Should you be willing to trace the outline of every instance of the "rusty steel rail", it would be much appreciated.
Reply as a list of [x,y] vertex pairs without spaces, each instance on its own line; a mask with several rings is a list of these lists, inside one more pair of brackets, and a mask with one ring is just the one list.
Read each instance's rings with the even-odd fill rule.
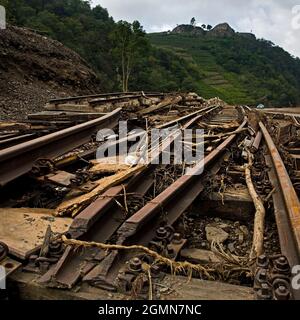
[[[192,169],[193,171],[191,175],[184,175],[176,181],[154,199],[146,204],[145,206],[124,222],[118,231],[118,239],[115,244],[124,245],[138,244],[147,246],[149,242],[155,235],[155,233],[161,222],[158,216],[164,209],[164,217],[168,225],[173,225],[187,208],[191,205],[203,190],[204,186],[200,173],[204,172],[204,167],[212,166],[210,170],[212,174],[216,174],[220,168],[220,163],[216,163],[236,138],[238,134],[234,134],[229,137]],[[115,285],[115,281],[122,266],[132,258],[132,254],[119,251],[113,251],[100,262],[100,264],[90,271],[83,279],[93,285],[114,290]],[[239,128],[242,129],[247,123],[246,117]]]
[[[106,242],[114,234],[124,221],[124,214],[114,199],[119,198],[124,190],[124,186],[115,186],[106,191],[101,198],[98,199],[81,212],[74,220],[68,232],[69,237],[79,239],[83,239],[89,241]],[[57,264],[38,281],[47,285],[68,288],[72,288],[82,275],[80,266],[84,264],[86,259],[96,255],[98,250],[91,248],[81,254],[68,248]],[[145,195],[154,182],[151,173],[156,165],[150,164],[146,169],[138,173],[133,177],[125,185],[126,192]],[[178,130],[177,134],[171,134],[170,140],[163,141],[161,147],[157,148],[152,151],[152,158],[154,159],[158,157],[172,145],[181,130]],[[188,121],[183,127],[183,129],[191,127],[198,120],[210,113],[216,112],[219,108],[211,107],[208,109],[202,110],[202,114],[198,114]],[[88,268],[92,269],[95,265],[90,262]]]
[[139,97],[144,96],[149,97],[164,96],[164,93],[146,92],[147,93],[141,92],[126,92],[128,93],[121,92],[118,92],[114,93],[108,93],[102,94],[86,95],[82,96],[70,97],[54,99],[50,99],[49,102],[50,103],[54,104],[58,104],[62,102],[90,99],[116,97],[121,97],[123,96],[128,98],[129,96],[134,95],[139,95]]
[[291,265],[292,266],[300,264],[300,203],[288,173],[281,157],[268,131],[261,121],[259,124],[266,143],[270,154],[270,160],[266,160],[271,166],[272,169],[270,173],[270,179],[277,190],[273,196],[275,209],[275,214],[279,235],[281,247],[284,255],[286,255]]
[[99,118],[65,129],[14,146],[0,151],[0,186],[2,186],[28,172],[29,172],[36,161],[41,158],[51,158],[56,157],[73,149],[89,141],[94,132],[102,128],[113,128],[117,125],[119,118],[121,109],[119,108],[108,114]]
[[0,140],[0,149],[2,149],[15,145],[15,144],[30,140],[31,139],[37,135],[34,133],[27,133],[29,134],[25,134],[6,139]]
[[158,126],[155,128],[160,129],[170,127],[174,125],[176,125],[185,120],[187,120],[195,116],[204,112],[205,111],[211,112],[212,111],[219,108],[218,106],[212,107],[214,106],[210,106],[205,108],[204,108],[195,112],[189,114],[182,117],[169,122]]
[[[105,211],[103,210],[111,207],[109,206],[116,203],[113,198],[122,192],[122,186],[118,186],[112,188],[104,193],[108,195],[108,198],[101,198],[97,200],[79,214],[74,220],[72,224],[70,229],[70,233],[77,238],[81,236],[91,228],[98,218],[100,218]],[[167,140],[162,143],[161,147],[154,149],[151,153],[151,158],[154,159],[158,158],[164,152],[170,148],[171,144],[175,141],[177,137],[181,132],[180,130],[176,133],[171,135],[170,140]],[[138,173],[132,178],[128,184],[128,188],[132,185],[137,185],[143,181],[143,180],[151,170],[153,170],[155,165],[149,165],[145,170]],[[211,112],[217,111],[217,108],[213,107],[208,110],[203,114],[198,115],[188,121],[183,127],[183,129],[189,128],[194,124],[200,119]],[[106,241],[108,239],[103,237],[102,241]],[[115,230],[113,228],[113,233]]]

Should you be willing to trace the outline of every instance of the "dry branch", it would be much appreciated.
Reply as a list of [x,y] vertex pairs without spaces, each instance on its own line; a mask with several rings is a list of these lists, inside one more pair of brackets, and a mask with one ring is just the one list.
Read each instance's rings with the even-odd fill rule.
[[251,176],[251,169],[253,165],[253,156],[251,152],[247,150],[248,156],[248,164],[245,165],[245,174],[246,182],[249,192],[254,204],[256,210],[254,224],[254,229],[252,246],[249,257],[251,261],[256,258],[263,253],[264,228],[265,222],[265,210],[263,202],[257,193],[253,184]]
[[55,215],[60,216],[70,215],[75,216],[84,208],[92,202],[99,196],[109,188],[122,183],[124,181],[143,169],[145,167],[140,165],[117,173],[111,176],[103,178],[95,182],[98,186],[90,192],[70,200],[65,201],[56,208]]

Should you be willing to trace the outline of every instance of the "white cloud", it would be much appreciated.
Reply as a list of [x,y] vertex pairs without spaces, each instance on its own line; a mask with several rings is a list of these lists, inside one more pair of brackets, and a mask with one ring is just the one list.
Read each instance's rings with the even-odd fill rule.
[[215,25],[222,22],[228,22],[235,30],[243,32],[251,32],[255,33],[257,37],[270,40],[276,44],[281,46],[292,54],[300,57],[300,29],[293,28],[292,22],[296,15],[292,13],[292,8],[296,5],[300,4],[300,0],[244,0],[222,0],[216,1],[204,0],[116,0],[92,0],[93,5],[99,4],[103,7],[107,8],[110,14],[117,20],[126,20],[128,21],[139,20],[146,30],[150,32],[166,31],[173,28],[178,24],[184,23],[188,23],[193,16],[199,24],[203,23],[208,24]]

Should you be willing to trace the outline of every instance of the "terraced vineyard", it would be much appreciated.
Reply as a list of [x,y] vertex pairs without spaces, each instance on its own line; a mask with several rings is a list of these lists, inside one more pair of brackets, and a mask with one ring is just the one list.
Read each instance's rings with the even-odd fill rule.
[[[189,79],[197,82],[197,92],[201,95],[207,98],[218,96],[229,103],[234,104],[243,104],[254,105],[262,102],[266,104],[271,100],[276,99],[277,105],[281,106],[287,103],[284,98],[283,94],[279,94],[280,90],[279,85],[284,87],[287,81],[285,73],[291,66],[291,57],[283,50],[266,41],[246,38],[238,35],[228,38],[221,38],[169,33],[154,33],[147,35],[152,44],[159,48],[163,48],[173,52],[185,60],[187,64],[199,73],[199,79]],[[269,84],[269,80],[264,81],[265,73],[273,73],[274,77],[277,80]],[[279,64],[275,65],[276,55],[282,59]],[[240,61],[236,57],[237,53],[241,56]],[[268,58],[262,56],[262,53],[267,54]],[[294,59],[295,66],[299,63]],[[284,72],[280,73],[279,66]]]

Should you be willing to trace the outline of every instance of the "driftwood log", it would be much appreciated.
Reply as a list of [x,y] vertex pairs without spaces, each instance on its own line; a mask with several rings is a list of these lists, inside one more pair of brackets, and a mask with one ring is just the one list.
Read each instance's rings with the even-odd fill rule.
[[250,252],[249,256],[250,260],[256,259],[258,256],[262,254],[264,250],[263,245],[264,241],[265,214],[265,210],[263,202],[259,195],[257,193],[251,177],[251,169],[253,165],[253,154],[248,150],[248,164],[245,165],[245,174],[246,182],[249,192],[254,204],[256,210],[254,222],[254,229],[252,246]]

